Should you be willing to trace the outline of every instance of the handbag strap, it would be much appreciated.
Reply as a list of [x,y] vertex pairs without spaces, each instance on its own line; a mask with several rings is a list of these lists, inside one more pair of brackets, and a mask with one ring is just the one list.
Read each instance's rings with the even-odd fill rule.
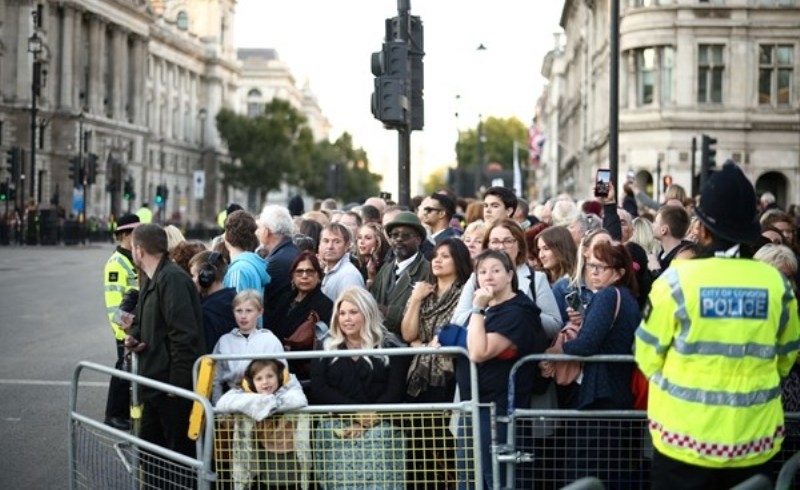
[[616,295],[616,304],[613,322],[612,323],[612,328],[618,317],[621,305],[621,294],[619,290],[619,288],[615,287]]

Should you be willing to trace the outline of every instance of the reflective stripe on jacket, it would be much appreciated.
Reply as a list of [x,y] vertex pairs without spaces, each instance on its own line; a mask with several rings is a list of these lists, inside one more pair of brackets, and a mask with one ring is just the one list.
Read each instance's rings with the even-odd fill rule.
[[796,302],[789,282],[771,265],[747,259],[710,258],[674,262],[653,285],[643,320],[636,335],[635,357],[640,369],[649,380],[648,418],[654,446],[662,454],[688,464],[710,468],[751,466],[765,463],[780,450],[784,428],[780,380],[787,375],[796,359],[800,332]]
[[104,294],[107,316],[112,329],[117,340],[124,340],[125,333],[118,324],[114,322],[114,317],[117,310],[123,299],[123,295],[130,289],[138,289],[138,281],[137,270],[131,261],[118,248],[111,256],[106,263],[104,269]]

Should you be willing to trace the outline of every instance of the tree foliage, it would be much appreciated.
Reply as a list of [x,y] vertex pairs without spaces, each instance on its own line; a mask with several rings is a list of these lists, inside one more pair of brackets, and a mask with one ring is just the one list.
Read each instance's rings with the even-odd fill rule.
[[[222,166],[223,183],[242,189],[254,189],[263,201],[268,192],[279,189],[284,182],[300,188],[313,197],[333,196],[348,201],[377,193],[381,177],[370,172],[366,153],[362,148],[354,149],[351,135],[345,133],[333,143],[326,140],[314,143],[312,133],[305,117],[285,100],[274,99],[265,106],[263,113],[255,117],[244,116],[227,109],[220,111],[216,118],[218,131],[228,147],[233,162]],[[331,165],[339,165],[341,176],[337,181],[331,182]]]
[[[520,120],[514,117],[505,119],[489,117],[483,124],[484,143],[483,147],[485,164],[500,163],[504,169],[511,170],[513,162],[514,141],[519,142],[519,162],[528,162],[529,150],[527,145],[528,129]],[[459,139],[456,144],[458,167],[462,169],[474,169],[478,158],[478,138],[480,126],[475,128],[460,132]]]
[[312,132],[306,123],[306,118],[283,99],[274,99],[265,106],[265,112],[255,117],[240,115],[224,108],[216,117],[218,131],[227,145],[233,162],[222,166],[223,182],[238,188],[255,190],[263,200],[268,192],[279,189],[283,181],[294,185],[302,178],[303,170],[310,168],[310,160],[314,145]]
[[446,176],[447,169],[443,168],[439,168],[428,174],[429,175],[423,185],[424,195],[429,195],[448,187]]

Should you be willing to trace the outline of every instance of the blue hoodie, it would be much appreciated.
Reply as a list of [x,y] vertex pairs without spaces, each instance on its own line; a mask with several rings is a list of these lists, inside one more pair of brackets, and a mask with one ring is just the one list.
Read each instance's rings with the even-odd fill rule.
[[265,286],[270,283],[271,278],[267,271],[267,262],[257,254],[253,252],[243,252],[232,260],[223,279],[224,286],[235,288],[238,293],[247,289],[255,289],[263,294]]

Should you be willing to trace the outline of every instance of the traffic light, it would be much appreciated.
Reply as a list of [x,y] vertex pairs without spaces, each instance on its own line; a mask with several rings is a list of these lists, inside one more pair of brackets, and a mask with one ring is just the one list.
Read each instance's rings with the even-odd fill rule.
[[715,157],[717,152],[715,147],[718,140],[703,133],[701,140],[701,157],[700,180],[700,189],[704,187],[706,181],[715,167],[716,165]]
[[662,192],[666,192],[667,189],[672,185],[673,181],[672,176],[667,174],[663,176],[662,181]]
[[125,180],[124,185],[123,194],[123,198],[128,201],[134,200],[136,196],[134,190],[134,186],[133,179],[129,177],[129,178]]
[[410,86],[409,47],[406,41],[401,39],[397,36],[393,27],[399,25],[398,17],[386,20],[386,36],[381,51],[372,53],[371,66],[372,72],[375,77],[371,105],[372,115],[389,127],[404,127],[409,124],[410,94]]
[[0,202],[3,202],[8,201],[9,197],[8,187],[8,183],[4,182],[0,182]]
[[163,206],[168,198],[168,190],[166,185],[158,185],[156,191],[155,204],[159,206]]
[[420,17],[416,16],[411,16],[410,48],[409,50],[411,74],[411,130],[422,130],[424,126],[424,100],[423,96],[424,86],[424,65],[423,61],[424,55],[423,26]]
[[98,162],[98,157],[95,153],[90,153],[87,157],[86,176],[86,180],[87,184],[92,185],[96,183],[97,172]]
[[81,160],[79,156],[75,156],[69,159],[70,168],[69,169],[69,177],[73,184],[74,188],[80,188],[83,184],[83,169],[81,164]]
[[8,166],[8,170],[11,176],[11,180],[15,182],[19,180],[20,174],[21,156],[20,147],[12,147],[6,151],[6,161]]

